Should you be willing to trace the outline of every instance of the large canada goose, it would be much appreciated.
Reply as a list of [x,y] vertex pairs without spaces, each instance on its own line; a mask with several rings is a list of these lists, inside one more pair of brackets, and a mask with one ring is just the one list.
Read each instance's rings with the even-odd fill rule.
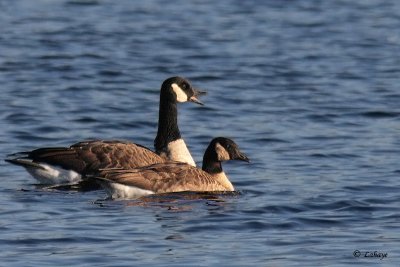
[[181,137],[177,122],[177,102],[193,102],[202,105],[197,96],[204,93],[193,88],[189,82],[185,79],[180,77],[171,77],[164,81],[161,87],[159,112],[158,131],[154,143],[156,153],[147,148],[137,144],[129,142],[115,140],[107,141],[99,140],[78,142],[69,147],[60,147],[40,148],[32,151],[16,153],[8,156],[6,161],[24,167],[35,178],[42,184],[54,184],[75,183],[80,182],[83,176],[96,173],[100,168],[134,168],[167,161],[173,161],[184,162],[194,166],[196,165],[185,143]]
[[212,140],[204,154],[202,170],[185,163],[174,162],[160,163],[135,169],[113,169],[103,170],[98,177],[92,177],[101,184],[111,198],[118,199],[131,199],[151,194],[175,192],[190,191],[234,191],[234,187],[224,172],[222,168],[221,162],[229,160],[240,160],[249,162],[249,159],[240,151],[238,147],[232,140],[223,137],[219,137]]

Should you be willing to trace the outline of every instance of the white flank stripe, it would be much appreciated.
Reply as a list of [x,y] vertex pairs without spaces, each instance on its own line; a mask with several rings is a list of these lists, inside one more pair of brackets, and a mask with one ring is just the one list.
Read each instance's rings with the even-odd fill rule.
[[81,175],[73,170],[66,170],[59,167],[53,166],[47,164],[39,163],[45,169],[30,167],[26,167],[27,171],[36,179],[43,184],[60,184],[73,183],[77,183],[81,181]]
[[149,190],[141,189],[137,187],[129,186],[117,183],[109,182],[104,182],[103,180],[102,185],[103,187],[107,192],[113,199],[133,199],[152,194],[154,194],[154,192]]

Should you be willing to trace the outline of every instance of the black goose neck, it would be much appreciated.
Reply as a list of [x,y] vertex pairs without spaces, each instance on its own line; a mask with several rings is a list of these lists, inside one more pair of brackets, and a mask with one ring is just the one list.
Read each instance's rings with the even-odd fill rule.
[[221,161],[219,161],[215,149],[212,148],[215,147],[210,145],[204,154],[202,168],[202,170],[206,171],[207,173],[214,174],[220,173],[223,171]]
[[175,99],[172,93],[162,89],[160,95],[159,119],[158,124],[158,130],[156,138],[154,142],[154,145],[157,153],[160,153],[166,150],[168,143],[177,140],[181,138],[180,132],[178,127],[177,116],[178,116],[177,111],[177,104]]

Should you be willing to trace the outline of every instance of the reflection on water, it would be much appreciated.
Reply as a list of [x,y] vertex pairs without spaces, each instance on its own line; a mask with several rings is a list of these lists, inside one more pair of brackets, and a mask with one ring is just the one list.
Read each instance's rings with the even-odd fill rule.
[[103,207],[109,205],[113,206],[116,201],[120,206],[122,202],[122,204],[128,206],[153,207],[157,207],[171,211],[190,211],[193,209],[192,205],[200,204],[210,206],[210,207],[214,206],[218,207],[224,204],[226,198],[236,197],[240,197],[240,192],[233,191],[229,191],[225,192],[185,192],[167,193],[150,195],[142,197],[138,199],[132,200],[113,200],[108,197],[102,200],[98,200],[93,202]]

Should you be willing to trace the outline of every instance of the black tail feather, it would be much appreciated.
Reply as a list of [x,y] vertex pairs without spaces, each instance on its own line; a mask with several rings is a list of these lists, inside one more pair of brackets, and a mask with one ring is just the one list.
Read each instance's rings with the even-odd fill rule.
[[33,168],[44,169],[44,167],[39,164],[32,161],[27,158],[20,157],[18,158],[6,158],[5,161],[12,164],[20,166],[27,168]]

